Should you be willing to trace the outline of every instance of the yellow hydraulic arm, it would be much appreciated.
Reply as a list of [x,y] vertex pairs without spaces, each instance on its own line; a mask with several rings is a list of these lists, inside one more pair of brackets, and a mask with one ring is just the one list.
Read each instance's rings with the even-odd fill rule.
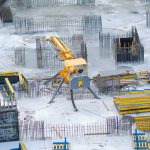
[[71,51],[67,45],[66,45],[62,39],[55,36],[52,36],[46,40],[50,40],[53,44],[57,50],[58,52],[58,53],[57,57],[62,60],[64,60],[73,59],[74,57]]
[[58,52],[57,57],[62,60],[64,61],[64,67],[59,73],[59,77],[63,78],[64,79],[64,83],[68,83],[70,80],[70,76],[71,74],[75,74],[82,73],[83,71],[80,66],[87,65],[86,61],[82,58],[79,58],[75,59],[74,55],[69,48],[64,42],[62,39],[55,36],[51,36],[50,38],[46,39],[47,40],[51,41],[51,42],[55,47]]

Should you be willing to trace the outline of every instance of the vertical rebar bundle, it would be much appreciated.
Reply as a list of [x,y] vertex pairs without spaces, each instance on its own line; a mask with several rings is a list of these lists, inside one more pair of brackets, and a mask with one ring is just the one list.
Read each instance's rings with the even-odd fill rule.
[[36,46],[37,60],[37,66],[38,68],[42,68],[42,50],[40,40],[40,38],[36,38]]
[[10,6],[1,6],[0,9],[0,18],[3,23],[12,23],[13,21],[13,17],[12,12]]
[[150,28],[150,12],[148,10],[146,13],[146,24],[147,28]]
[[61,33],[66,34],[84,34],[84,36],[87,36],[91,38],[95,33],[98,37],[98,33],[101,32],[102,28],[102,25],[101,16],[89,16],[69,17],[63,16],[59,17],[55,16],[50,16],[52,17],[31,18],[27,18],[29,17],[24,18],[20,17],[14,17],[14,21],[15,31],[17,33],[28,33],[45,32],[49,31]]
[[145,5],[146,4],[149,4],[150,2],[150,0],[144,0]]
[[21,48],[16,48],[15,51],[15,64],[18,65],[25,65],[25,48],[19,47]]
[[113,60],[117,59],[114,57],[116,57],[115,50],[116,45],[114,45],[114,40],[118,38],[123,38],[127,37],[125,38],[132,36],[132,33],[130,32],[124,33],[126,34],[122,34],[114,35],[116,34],[105,33],[99,32],[99,51],[100,59],[104,59]]
[[90,37],[90,39],[93,38],[94,34],[98,39],[98,33],[102,31],[102,23],[101,16],[93,15],[89,16],[83,16],[83,28],[85,36],[85,37],[89,39]]
[[0,0],[0,7],[7,1],[5,0]]
[[57,17],[52,16],[52,17],[31,18],[27,17],[25,18],[19,17],[15,17],[14,20],[15,32],[18,33],[27,33],[44,32],[50,31],[55,32],[63,32],[68,33],[66,32],[72,33],[84,31],[83,30],[82,20],[81,17],[67,17],[63,16],[59,17],[55,16]]

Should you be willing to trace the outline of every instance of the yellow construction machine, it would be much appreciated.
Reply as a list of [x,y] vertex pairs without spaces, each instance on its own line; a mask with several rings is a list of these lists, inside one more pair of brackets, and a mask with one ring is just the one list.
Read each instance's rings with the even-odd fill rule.
[[82,58],[76,58],[69,48],[61,38],[54,36],[50,36],[50,37],[45,39],[46,41],[50,41],[54,48],[53,52],[54,51],[56,55],[59,60],[64,62],[64,66],[62,70],[60,71],[50,79],[47,81],[46,82],[47,85],[50,81],[55,80],[59,81],[59,84],[56,90],[49,103],[52,103],[55,97],[64,83],[69,84],[72,103],[75,110],[76,112],[77,110],[77,109],[74,102],[73,95],[73,89],[86,88],[88,88],[90,92],[94,95],[94,97],[99,99],[99,98],[93,90],[91,89],[90,84],[90,79],[87,75],[83,74],[87,67],[87,62]]

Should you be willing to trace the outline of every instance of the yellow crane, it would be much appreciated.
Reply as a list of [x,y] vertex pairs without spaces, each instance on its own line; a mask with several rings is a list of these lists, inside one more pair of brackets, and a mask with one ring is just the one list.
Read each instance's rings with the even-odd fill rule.
[[48,38],[46,38],[46,41],[50,41],[54,47],[56,51],[56,55],[60,61],[64,61],[64,66],[62,70],[60,71],[49,80],[45,83],[48,83],[53,80],[58,79],[60,79],[59,85],[56,90],[49,103],[52,103],[63,84],[64,83],[69,84],[70,86],[70,90],[72,103],[75,110],[76,112],[77,110],[77,109],[74,102],[73,95],[73,89],[86,88],[88,88],[90,92],[94,95],[94,97],[99,99],[99,98],[93,90],[91,89],[90,84],[90,78],[86,75],[82,74],[84,71],[85,66],[87,66],[87,62],[82,58],[75,58],[75,56],[71,51],[69,48],[62,39],[56,36],[51,36]]

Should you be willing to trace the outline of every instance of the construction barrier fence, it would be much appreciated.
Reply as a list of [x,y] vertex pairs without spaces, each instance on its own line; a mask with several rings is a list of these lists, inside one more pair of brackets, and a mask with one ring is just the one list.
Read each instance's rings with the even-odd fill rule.
[[125,118],[113,117],[109,117],[111,118],[106,118],[106,120],[100,122],[83,124],[50,124],[46,123],[43,121],[20,121],[19,125],[20,135],[20,140],[28,140],[47,139],[53,138],[53,139],[57,138],[70,137],[83,137],[87,136],[104,135],[131,135],[132,133],[131,129],[132,123],[130,119],[131,118]]

